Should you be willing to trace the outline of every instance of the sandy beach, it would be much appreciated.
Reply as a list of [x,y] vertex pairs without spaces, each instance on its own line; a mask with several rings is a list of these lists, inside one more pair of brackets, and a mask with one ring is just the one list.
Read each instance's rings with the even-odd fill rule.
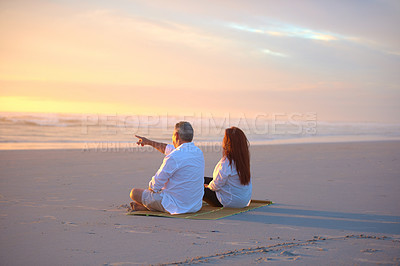
[[[373,264],[400,265],[400,161],[400,142],[395,141],[311,144],[267,145],[251,146],[251,161],[253,184],[253,199],[272,200],[275,204],[218,220],[191,220],[167,218],[126,216],[126,208],[120,206],[130,202],[129,193],[132,187],[145,187],[162,162],[163,154],[147,149],[134,149],[129,151],[103,150],[42,150],[0,151],[0,265],[133,265],[189,263],[204,263],[242,265],[271,263],[277,265],[294,263],[300,265],[368,265]],[[204,149],[206,164],[205,174],[210,176],[221,155],[220,151]]]

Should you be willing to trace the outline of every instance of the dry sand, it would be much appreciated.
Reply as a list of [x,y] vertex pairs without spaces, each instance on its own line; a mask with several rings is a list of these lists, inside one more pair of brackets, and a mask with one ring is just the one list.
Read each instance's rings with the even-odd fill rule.
[[[270,199],[276,204],[218,220],[191,220],[151,217],[125,216],[125,209],[119,206],[130,202],[129,193],[132,186],[146,187],[149,180],[161,164],[163,156],[156,151],[140,150],[127,151],[103,150],[91,151],[69,150],[0,151],[0,265],[120,265],[186,263],[203,263],[240,265],[259,264],[341,265],[400,264],[400,142],[362,142],[358,143],[306,144],[252,146],[253,199]],[[205,151],[206,174],[210,175],[220,156],[220,151]]]

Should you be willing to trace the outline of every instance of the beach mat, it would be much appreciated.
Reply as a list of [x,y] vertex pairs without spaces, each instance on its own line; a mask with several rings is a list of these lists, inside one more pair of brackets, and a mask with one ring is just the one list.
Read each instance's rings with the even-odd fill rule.
[[272,204],[272,201],[255,200],[251,200],[250,205],[244,208],[215,207],[211,206],[204,202],[201,210],[195,213],[191,213],[179,214],[172,215],[168,213],[153,211],[132,211],[127,213],[127,215],[142,216],[154,216],[161,217],[178,218],[187,219],[210,220],[214,220],[226,217],[248,211],[254,209]]

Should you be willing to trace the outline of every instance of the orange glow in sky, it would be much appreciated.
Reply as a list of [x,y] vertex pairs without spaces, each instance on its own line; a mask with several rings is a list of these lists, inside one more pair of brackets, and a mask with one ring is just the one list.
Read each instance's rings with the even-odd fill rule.
[[7,112],[26,112],[49,113],[54,113],[56,109],[58,113],[69,113],[74,114],[89,113],[103,113],[108,114],[117,113],[121,114],[128,113],[147,113],[151,111],[139,107],[133,108],[132,107],[119,104],[115,104],[104,102],[76,102],[56,100],[49,100],[37,98],[13,97],[0,97],[0,105],[3,110]]
[[306,0],[309,4],[290,4],[262,1],[252,4],[246,2],[227,5],[222,1],[217,3],[210,1],[176,1],[169,3],[162,1],[113,1],[106,3],[95,1],[79,1],[17,0],[0,2],[0,112],[127,113],[143,114],[156,112],[171,113],[210,112],[214,114],[234,113],[316,112],[322,120],[382,121],[391,122],[399,121],[400,83],[396,69],[400,69],[398,35],[392,21],[399,21],[398,14],[400,7],[395,1],[380,2],[379,9],[368,3],[346,3],[346,10],[355,11],[350,19],[337,20],[342,17],[343,7],[337,3]]

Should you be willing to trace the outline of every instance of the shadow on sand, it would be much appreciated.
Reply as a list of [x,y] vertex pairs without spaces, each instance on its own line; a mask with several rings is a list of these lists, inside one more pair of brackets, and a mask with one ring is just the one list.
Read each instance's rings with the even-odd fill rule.
[[376,233],[391,234],[400,234],[400,216],[379,215],[352,213],[338,212],[320,211],[285,208],[284,205],[274,204],[276,205],[259,208],[255,210],[226,218],[226,219],[244,221],[249,221],[268,224],[308,227],[345,230]]

